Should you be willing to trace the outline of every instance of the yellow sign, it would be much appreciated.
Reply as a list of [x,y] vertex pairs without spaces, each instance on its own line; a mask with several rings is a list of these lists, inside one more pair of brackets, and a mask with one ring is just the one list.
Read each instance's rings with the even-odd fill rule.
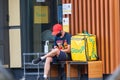
[[34,6],[34,22],[35,24],[44,23],[48,23],[48,19],[49,21],[48,16],[48,6]]
[[63,29],[65,32],[69,32],[69,25],[63,25]]

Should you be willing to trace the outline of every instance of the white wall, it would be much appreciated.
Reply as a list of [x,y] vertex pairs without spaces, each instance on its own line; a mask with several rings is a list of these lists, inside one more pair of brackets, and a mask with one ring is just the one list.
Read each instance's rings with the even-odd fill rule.
[[9,22],[9,26],[20,26],[20,0],[9,0],[9,15],[10,19]]
[[9,23],[9,27],[10,25],[11,29],[9,29],[9,36],[10,50],[10,67],[13,68],[17,68],[21,67],[21,37],[20,28],[14,29],[16,28],[11,28],[15,26],[20,26],[20,0],[9,0],[9,16],[10,18]]
[[13,68],[21,67],[21,40],[20,33],[20,29],[10,29],[9,32],[10,40],[9,38],[10,42],[10,67]]

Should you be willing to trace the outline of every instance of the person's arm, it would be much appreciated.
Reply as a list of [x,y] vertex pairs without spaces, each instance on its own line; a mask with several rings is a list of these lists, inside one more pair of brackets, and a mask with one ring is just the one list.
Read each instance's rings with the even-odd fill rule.
[[57,48],[56,40],[56,36],[54,39],[54,44],[52,45],[54,45],[53,49],[56,48]]
[[70,53],[71,51],[71,45],[70,47],[71,43],[71,35],[68,35],[66,36],[67,40],[67,44],[68,44],[66,49],[65,49],[60,50],[66,53]]
[[66,53],[70,53],[71,49],[71,46],[69,45],[68,44],[67,49],[63,49],[60,51],[62,51]]

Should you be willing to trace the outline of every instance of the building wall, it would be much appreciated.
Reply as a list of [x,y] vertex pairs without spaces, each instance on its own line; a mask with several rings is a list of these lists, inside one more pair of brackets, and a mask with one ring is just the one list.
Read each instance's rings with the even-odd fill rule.
[[64,15],[64,17],[68,17],[70,22],[69,21],[70,27],[70,32],[73,36],[74,35],[78,33],[81,33],[82,31],[86,31],[97,36],[97,52],[99,56],[100,60],[104,61],[103,62],[103,72],[106,74],[112,73],[118,66],[120,63],[120,57],[119,59],[120,53],[120,38],[119,33],[120,35],[119,20],[119,0],[62,0],[62,3],[71,3],[72,5],[72,14],[66,15]]
[[12,26],[10,27],[15,26],[20,26],[20,0],[9,0],[9,18],[10,16],[9,26]]
[[[103,69],[104,73],[108,74],[113,72],[117,67],[120,63],[120,57],[119,59],[120,53],[120,38],[119,33],[120,35],[119,22],[119,8],[120,8],[119,4],[119,0],[62,0],[63,3],[71,3],[72,5],[72,14],[68,15],[64,15],[64,17],[69,17],[70,25],[70,32],[73,36],[74,35],[83,31],[87,31],[92,34],[95,34],[97,37],[97,48],[98,54],[100,58],[103,62]],[[9,24],[10,28],[9,32],[10,36],[10,66],[11,68],[16,67],[21,67],[21,44],[20,21],[20,4],[19,0],[9,0],[9,8],[10,22]],[[17,28],[15,27],[16,25],[17,27]]]
[[21,54],[21,39],[20,24],[20,0],[9,0],[9,19],[10,17],[9,22],[9,28],[10,26],[9,33],[9,41],[10,45],[9,43],[10,47],[10,67],[13,68],[21,67],[21,57],[22,59]]

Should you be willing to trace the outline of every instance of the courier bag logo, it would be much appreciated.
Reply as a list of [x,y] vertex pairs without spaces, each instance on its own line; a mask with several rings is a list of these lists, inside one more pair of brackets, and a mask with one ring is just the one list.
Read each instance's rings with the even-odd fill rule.
[[79,49],[71,48],[71,52],[74,53],[78,53],[78,54],[83,52],[85,50],[85,46],[83,46]]

